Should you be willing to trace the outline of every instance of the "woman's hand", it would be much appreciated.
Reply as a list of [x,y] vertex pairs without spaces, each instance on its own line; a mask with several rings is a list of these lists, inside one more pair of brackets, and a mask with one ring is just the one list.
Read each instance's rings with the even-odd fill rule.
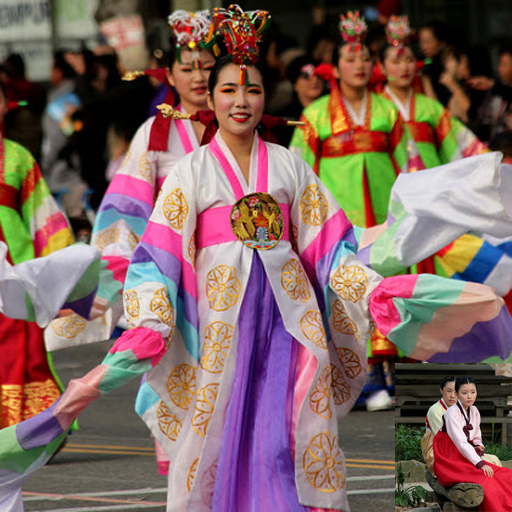
[[490,478],[492,478],[494,474],[494,473],[493,469],[489,466],[487,465],[483,465],[481,469],[482,469],[486,476],[487,476]]
[[92,307],[89,316],[89,320],[93,320],[104,315],[107,311],[109,309],[110,305],[109,301],[100,297],[96,296],[94,299]]
[[479,456],[481,457],[483,456],[485,451],[485,447],[482,445],[477,445],[475,448],[476,451]]

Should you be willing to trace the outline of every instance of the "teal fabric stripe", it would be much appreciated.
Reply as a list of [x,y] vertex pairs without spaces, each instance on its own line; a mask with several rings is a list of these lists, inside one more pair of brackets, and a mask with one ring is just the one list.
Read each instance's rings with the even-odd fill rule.
[[86,270],[68,297],[67,302],[70,302],[78,300],[88,296],[98,287],[98,278],[102,264],[101,260],[95,260]]
[[125,384],[135,377],[140,375],[152,369],[152,365],[150,360],[143,361],[138,359],[135,355],[132,350],[127,350],[122,352],[108,353],[102,364],[107,365],[108,367],[105,374],[102,378],[98,388],[103,393],[107,393],[116,388]]
[[459,298],[465,286],[464,282],[442,278],[434,275],[420,274],[418,278],[411,298],[394,298],[393,301],[402,322],[390,331],[388,338],[407,355],[411,354],[416,348],[420,330],[424,324],[429,324],[437,310],[454,304]]
[[124,220],[137,235],[142,236],[147,225],[147,221],[139,217],[129,215],[122,213],[114,208],[110,208],[98,213],[95,223],[94,229],[94,233],[98,232],[111,226],[115,221]]
[[178,296],[177,300],[178,306],[176,310],[177,312],[177,324],[176,326],[180,332],[186,348],[190,355],[197,361],[199,360],[199,338],[197,329],[186,320],[184,312],[184,303],[182,298]]
[[160,401],[160,397],[158,395],[150,385],[146,382],[144,382],[139,389],[136,400],[135,406],[135,410],[139,416],[143,416],[146,412],[158,402]]

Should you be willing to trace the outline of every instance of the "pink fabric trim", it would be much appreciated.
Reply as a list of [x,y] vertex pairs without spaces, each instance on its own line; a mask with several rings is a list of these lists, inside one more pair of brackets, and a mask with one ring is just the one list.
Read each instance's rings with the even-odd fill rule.
[[43,226],[35,233],[34,240],[34,250],[36,256],[40,255],[49,244],[50,238],[62,230],[68,230],[69,228],[66,220],[60,212],[56,212],[50,216],[44,226]]
[[167,454],[162,447],[159,442],[155,438],[155,451],[158,469],[158,473],[162,475],[168,475],[170,462],[169,458]]
[[192,297],[197,298],[195,272],[191,264],[184,259],[182,253],[182,237],[169,227],[150,221],[141,240],[142,241],[152,246],[163,250],[177,258],[181,262],[182,266],[183,284],[185,289]]
[[291,433],[290,443],[292,454],[292,458],[295,459],[296,435],[300,412],[305,401],[309,390],[313,381],[318,364],[316,357],[310,351],[297,341],[294,340],[295,343],[299,343],[296,370],[292,416]]
[[257,186],[256,191],[259,192],[267,193],[268,189],[268,154],[267,147],[263,140],[259,139],[258,156],[258,167]]
[[169,227],[152,221],[149,221],[145,231],[140,241],[161,249],[171,254],[181,261],[182,261],[182,236],[177,233]]
[[102,256],[102,260],[107,261],[107,270],[111,271],[115,280],[124,284],[129,263],[129,260],[125,258],[117,256]]
[[[196,242],[198,249],[214,245],[238,240],[231,229],[230,217],[233,206],[224,206],[206,210],[199,215],[197,223]],[[283,240],[289,240],[289,205],[285,204],[279,204],[283,215]]]
[[345,234],[352,226],[341,208],[338,212],[325,222],[314,241],[304,250],[301,256],[306,270],[310,276],[315,275],[316,270],[316,266],[319,262]]
[[92,370],[83,377],[79,379],[75,379],[70,381],[66,390],[60,399],[53,414],[63,430],[66,430],[76,418],[82,410],[97,399],[101,397],[102,394],[98,387],[108,368],[106,365],[99,365]]
[[408,172],[410,173],[415,172],[421,170],[425,170],[425,165],[420,155],[419,155],[409,158],[408,165]]
[[157,179],[157,195],[158,193],[162,187],[163,183],[164,183],[167,176],[165,176]]
[[157,332],[145,327],[138,327],[124,332],[116,341],[108,353],[112,354],[119,352],[132,351],[138,360],[150,359],[153,367],[155,367],[166,352],[165,343],[163,337]]
[[177,129],[178,133],[184,149],[186,153],[187,154],[193,151],[193,147],[191,142],[188,136],[185,126],[183,125],[183,121],[179,119],[175,119],[175,125]]
[[154,191],[152,186],[147,181],[124,174],[117,173],[114,177],[109,186],[105,195],[112,194],[120,194],[146,203],[153,207],[154,205]]
[[489,151],[488,146],[480,141],[479,139],[475,138],[475,140],[465,148],[463,150],[463,157],[468,157],[478,155],[485,153]]
[[215,138],[214,138],[209,142],[209,147],[213,154],[219,162],[225,173],[230,183],[236,199],[237,201],[245,195],[241,186],[232,168],[227,159],[220,148]]
[[403,276],[392,277],[383,279],[375,289],[370,296],[369,309],[378,329],[384,336],[388,336],[389,332],[401,323],[401,319],[393,300],[395,297],[409,299],[413,296],[414,291],[419,275],[401,275]]

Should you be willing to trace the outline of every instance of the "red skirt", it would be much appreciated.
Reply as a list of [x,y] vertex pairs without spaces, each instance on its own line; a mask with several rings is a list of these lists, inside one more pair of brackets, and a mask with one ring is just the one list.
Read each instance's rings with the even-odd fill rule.
[[494,477],[490,478],[485,475],[482,469],[477,468],[459,452],[451,439],[446,433],[439,431],[434,438],[433,444],[434,452],[434,472],[440,484],[446,487],[462,482],[481,484],[484,490],[484,500],[478,508],[478,512],[512,512],[512,470],[487,463],[494,471]]
[[31,417],[48,408],[61,395],[61,391],[50,369],[47,354],[44,343],[43,331],[36,323],[10,319],[0,313],[0,428],[4,428]]

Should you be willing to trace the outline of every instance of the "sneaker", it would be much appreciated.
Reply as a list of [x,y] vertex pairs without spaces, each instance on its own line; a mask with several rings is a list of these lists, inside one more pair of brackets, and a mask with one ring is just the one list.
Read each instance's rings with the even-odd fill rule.
[[393,408],[393,402],[391,398],[386,390],[380,390],[370,395],[366,401],[366,408],[368,412],[372,412],[382,410],[387,410]]

